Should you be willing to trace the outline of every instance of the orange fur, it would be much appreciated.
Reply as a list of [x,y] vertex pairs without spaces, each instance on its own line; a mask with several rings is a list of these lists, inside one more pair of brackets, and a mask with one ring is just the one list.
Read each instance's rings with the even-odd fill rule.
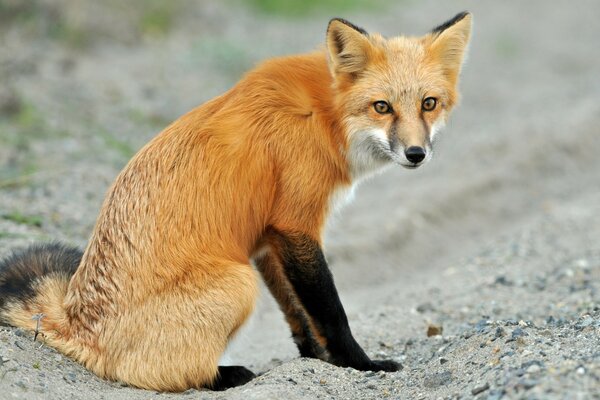
[[[231,337],[252,311],[256,294],[256,277],[250,261],[268,241],[268,228],[303,233],[320,242],[334,191],[349,187],[364,174],[361,157],[378,157],[361,153],[369,130],[378,129],[390,136],[393,129],[402,147],[426,142],[427,127],[445,119],[457,100],[456,86],[462,52],[468,41],[469,16],[439,35],[430,34],[423,38],[384,38],[376,34],[366,36],[336,19],[328,27],[328,50],[269,60],[245,76],[234,88],[181,117],[140,150],[121,173],[109,191],[79,268],[72,278],[48,276],[37,283],[36,296],[30,302],[12,302],[2,317],[14,325],[33,329],[32,313],[44,313],[41,330],[47,343],[74,358],[100,376],[153,390],[180,391],[209,384],[216,377],[218,360]],[[270,255],[262,258],[273,294],[278,298],[292,326],[299,330],[294,313],[303,311],[278,269],[276,242],[269,245]],[[387,99],[398,115],[381,115],[372,110],[373,101]],[[420,109],[423,96],[437,96],[440,108],[424,116]],[[324,346],[324,339],[314,332],[316,339]],[[386,162],[398,161],[391,154]]]

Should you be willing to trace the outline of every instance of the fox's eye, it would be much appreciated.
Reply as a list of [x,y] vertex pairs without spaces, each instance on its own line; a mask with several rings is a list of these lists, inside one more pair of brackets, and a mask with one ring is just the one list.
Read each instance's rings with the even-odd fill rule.
[[383,101],[376,101],[373,105],[374,108],[377,113],[382,114],[390,113],[392,109],[388,102]]
[[422,109],[425,111],[431,111],[435,109],[437,103],[436,99],[432,97],[427,97],[429,98],[425,98],[422,103]]

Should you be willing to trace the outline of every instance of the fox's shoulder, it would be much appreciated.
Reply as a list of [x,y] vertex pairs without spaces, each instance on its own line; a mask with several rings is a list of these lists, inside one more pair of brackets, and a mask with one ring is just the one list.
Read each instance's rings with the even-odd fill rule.
[[322,104],[328,104],[332,96],[332,78],[328,66],[325,51],[316,51],[311,53],[274,58],[262,62],[253,70],[247,73],[234,89],[232,96],[241,99],[252,99],[263,107],[269,108],[274,107],[284,112],[289,111],[303,113],[309,113],[315,108],[320,108]]

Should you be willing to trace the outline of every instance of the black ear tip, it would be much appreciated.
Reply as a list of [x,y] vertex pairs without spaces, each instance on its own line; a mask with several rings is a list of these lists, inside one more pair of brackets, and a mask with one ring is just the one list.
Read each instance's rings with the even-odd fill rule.
[[330,20],[328,26],[328,31],[333,22],[339,22],[359,32],[364,35],[368,34],[363,28],[359,27],[358,26],[343,18],[335,17]]
[[438,34],[459,22],[465,18],[466,17],[471,15],[471,13],[467,11],[463,11],[455,15],[454,17],[440,25],[434,28],[431,32],[435,34]]

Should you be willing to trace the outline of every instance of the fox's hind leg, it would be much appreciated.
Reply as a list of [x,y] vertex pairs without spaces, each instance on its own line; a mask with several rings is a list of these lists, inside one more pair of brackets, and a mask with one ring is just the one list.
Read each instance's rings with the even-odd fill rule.
[[107,376],[134,386],[161,391],[183,391],[189,388],[207,387],[221,390],[248,382],[254,375],[243,367],[219,367],[218,362],[231,337],[247,318],[253,309],[257,293],[256,274],[250,265],[212,260],[209,266],[199,265],[191,272],[165,283],[163,287],[153,293],[148,293],[143,301],[121,312],[103,329],[99,347],[105,350],[104,358]]

